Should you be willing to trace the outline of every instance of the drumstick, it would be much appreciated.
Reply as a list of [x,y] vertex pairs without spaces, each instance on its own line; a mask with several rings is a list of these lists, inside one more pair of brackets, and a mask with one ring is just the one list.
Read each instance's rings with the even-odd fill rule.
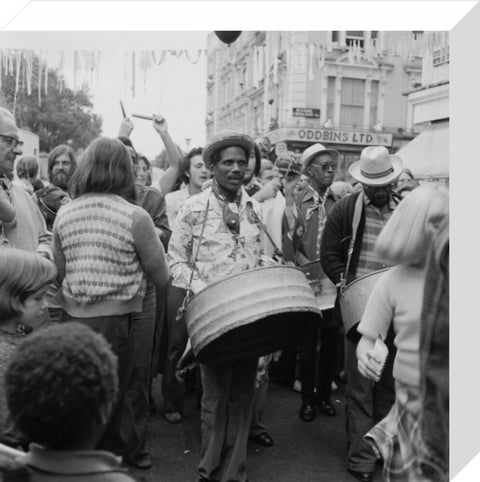
[[126,114],[123,104],[123,103],[120,99],[119,103],[120,101],[120,105],[122,113],[124,119],[126,118]]
[[140,114],[132,114],[132,117],[134,117],[146,120],[154,120],[154,117],[150,116],[148,116]]

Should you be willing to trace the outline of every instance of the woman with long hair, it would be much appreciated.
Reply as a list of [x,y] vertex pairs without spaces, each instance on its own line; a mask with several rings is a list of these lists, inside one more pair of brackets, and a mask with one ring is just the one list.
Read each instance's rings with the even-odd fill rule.
[[89,145],[82,156],[82,161],[73,175],[70,188],[72,201],[61,208],[54,225],[54,252],[61,285],[60,299],[63,310],[63,321],[78,321],[86,324],[106,337],[119,359],[119,376],[120,388],[116,406],[106,430],[98,446],[122,456],[134,465],[138,449],[138,437],[134,426],[131,406],[126,396],[133,367],[132,351],[134,314],[142,311],[142,305],[146,290],[147,278],[160,288],[168,281],[168,270],[165,260],[164,249],[158,237],[152,220],[148,213],[136,204],[135,180],[130,156],[126,148],[118,139],[98,138]]

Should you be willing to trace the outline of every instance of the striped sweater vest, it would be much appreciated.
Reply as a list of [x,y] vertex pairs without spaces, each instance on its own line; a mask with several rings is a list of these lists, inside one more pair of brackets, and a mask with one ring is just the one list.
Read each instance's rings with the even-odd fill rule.
[[103,316],[121,314],[141,310],[141,304],[146,290],[146,278],[135,249],[133,234],[133,223],[136,207],[118,196],[111,194],[86,194],[65,205],[59,212],[56,227],[66,264],[66,274],[62,286],[63,307],[71,316]]

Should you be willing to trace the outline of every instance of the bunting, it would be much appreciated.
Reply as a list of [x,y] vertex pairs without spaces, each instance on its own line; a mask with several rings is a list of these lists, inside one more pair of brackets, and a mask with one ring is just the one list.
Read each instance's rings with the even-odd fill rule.
[[[51,71],[55,70],[58,74],[58,88],[63,88],[66,70],[72,80],[74,92],[83,86],[82,81],[92,84],[98,82],[102,64],[100,51],[59,50],[55,51],[43,51],[8,49],[0,49],[0,88],[2,75],[8,75],[14,77],[16,88],[25,88],[28,96],[32,95],[32,76],[37,74],[33,68],[33,60],[35,56],[39,58],[38,79],[38,103],[42,103],[42,95],[48,95],[48,84]],[[331,41],[324,44],[317,42],[290,45],[280,38],[281,32],[269,32],[267,45],[253,46],[253,85],[258,86],[263,78],[269,86],[279,84],[279,56],[285,51],[287,67],[297,69],[307,69],[308,80],[313,80],[317,68],[322,69],[325,64],[327,52],[332,52],[333,46]],[[381,34],[375,39],[365,38],[362,46],[357,42],[349,46],[347,54],[348,64],[353,64],[363,58],[373,60],[386,55],[400,54],[405,65],[416,58],[428,55],[433,56],[435,51],[448,48],[449,42],[449,32],[415,32],[409,37],[396,40]],[[202,48],[194,50],[180,49],[130,51],[124,52],[123,63],[124,90],[135,97],[139,80],[146,89],[148,75],[151,69],[163,69],[171,59],[197,64],[207,57],[207,50]]]

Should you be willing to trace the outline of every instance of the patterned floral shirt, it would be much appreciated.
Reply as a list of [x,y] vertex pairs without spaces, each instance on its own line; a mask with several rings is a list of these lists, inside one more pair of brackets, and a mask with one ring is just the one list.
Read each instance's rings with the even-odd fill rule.
[[258,202],[250,198],[243,188],[239,206],[235,203],[228,203],[231,211],[238,214],[240,218],[240,235],[233,234],[224,222],[222,204],[212,192],[211,187],[206,190],[187,199],[179,210],[173,229],[168,250],[168,259],[174,286],[187,289],[189,284],[192,271],[193,259],[197,252],[198,244],[205,218],[205,213],[208,203],[208,212],[197,258],[191,289],[196,293],[210,284],[231,275],[236,274],[263,265],[271,264],[274,262],[263,254],[264,240],[264,235],[247,208],[247,202],[251,202],[255,212],[261,220],[261,211]]

